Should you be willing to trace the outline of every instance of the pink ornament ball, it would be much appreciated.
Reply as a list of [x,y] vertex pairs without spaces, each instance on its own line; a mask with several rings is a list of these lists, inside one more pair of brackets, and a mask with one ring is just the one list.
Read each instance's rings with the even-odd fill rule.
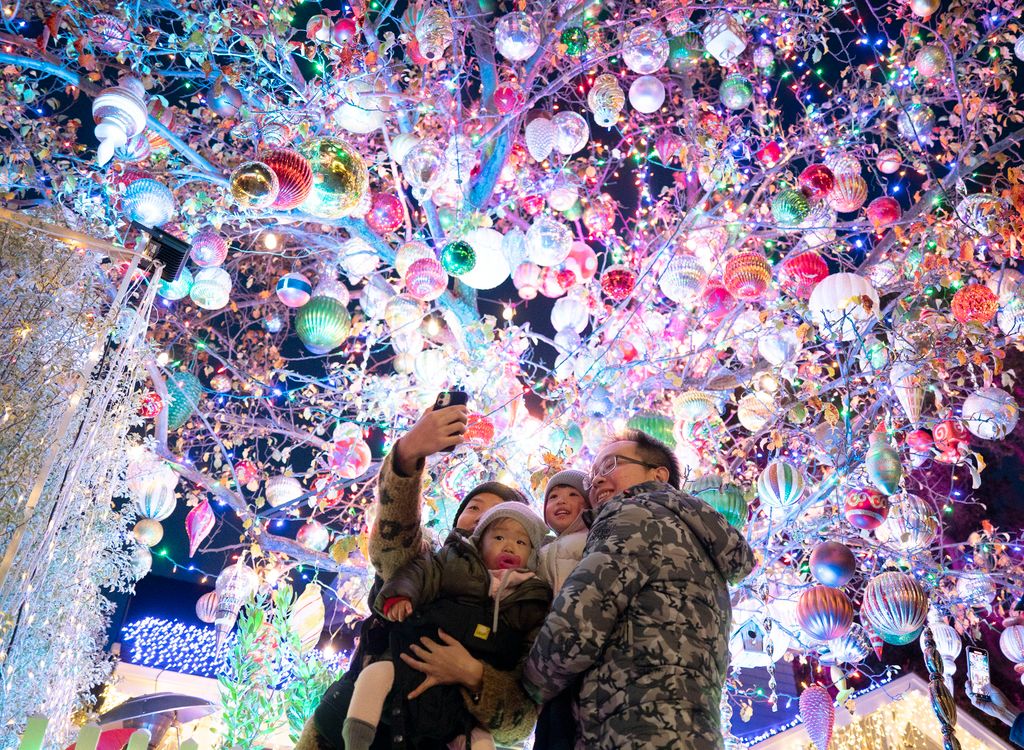
[[878,170],[884,174],[892,174],[898,171],[902,165],[902,155],[895,149],[890,148],[881,150],[876,159],[876,166]]
[[397,196],[391,193],[376,193],[371,200],[371,207],[365,218],[371,229],[379,234],[389,234],[402,226],[405,216],[403,204]]
[[897,200],[888,196],[881,196],[871,201],[868,206],[866,212],[868,217],[876,231],[881,231],[886,229],[897,223],[902,216],[902,208]]
[[333,25],[331,31],[331,36],[333,43],[340,46],[344,46],[357,37],[358,31],[358,27],[355,21],[350,18],[340,18]]
[[957,453],[962,448],[968,445],[970,438],[970,434],[966,427],[959,422],[947,419],[938,423],[933,427],[932,432],[935,446],[939,451]]
[[563,264],[565,268],[574,272],[578,281],[587,282],[594,278],[598,267],[598,259],[596,253],[589,245],[578,241],[573,243],[569,255]]
[[760,253],[751,251],[738,253],[730,258],[726,263],[723,275],[723,283],[728,290],[735,298],[750,301],[761,298],[767,290],[771,280],[771,266],[767,259]]
[[735,306],[736,300],[727,288],[718,282],[709,282],[701,295],[701,301],[710,323],[717,323],[724,319]]
[[336,442],[329,457],[329,463],[332,471],[343,478],[354,479],[365,473],[369,468],[372,460],[370,448],[363,439],[356,440],[344,440]]
[[527,301],[536,298],[538,293],[541,279],[540,267],[532,263],[527,262],[519,265],[513,273],[513,282],[519,294],[520,298]]
[[801,298],[808,298],[811,292],[817,284],[829,275],[829,270],[826,261],[817,253],[813,251],[807,251],[789,256],[780,264],[779,273],[783,288]]
[[447,287],[448,281],[448,276],[439,260],[433,257],[425,257],[417,260],[410,264],[404,278],[406,289],[411,296],[422,301],[433,301],[442,295]]
[[260,478],[260,472],[256,464],[252,461],[243,459],[235,463],[234,468],[234,472],[240,484],[245,485]]
[[293,308],[301,307],[309,301],[312,291],[312,286],[308,278],[300,273],[293,272],[283,275],[276,285],[276,293],[280,301],[287,306]]
[[313,175],[311,166],[307,159],[294,150],[288,149],[273,149],[260,154],[260,160],[269,166],[278,178],[279,191],[272,207],[282,210],[291,210],[302,204],[310,194],[313,184]]
[[829,203],[837,211],[841,213],[847,213],[859,210],[867,199],[867,185],[863,177],[856,173],[845,173],[837,176],[835,187],[828,196]]
[[637,278],[635,273],[625,265],[617,265],[609,268],[602,274],[600,282],[602,290],[606,295],[616,302],[620,302],[628,298],[635,288]]
[[817,201],[826,197],[834,188],[836,184],[836,177],[831,169],[823,164],[815,164],[809,166],[802,171],[798,179],[801,189],[811,201]]
[[496,86],[493,96],[495,107],[499,114],[506,115],[517,112],[525,106],[526,100],[526,96],[523,90],[518,83],[512,82],[507,82]]
[[316,521],[309,521],[300,528],[296,536],[296,540],[303,546],[314,551],[322,551],[326,549],[330,540],[330,535],[328,529],[322,524]]
[[844,514],[848,522],[857,528],[865,530],[871,530],[880,526],[887,516],[889,509],[888,498],[878,490],[868,487],[849,489],[844,504]]
[[226,258],[228,251],[228,244],[225,239],[212,228],[205,228],[196,234],[192,241],[191,259],[200,267],[213,267],[220,266]]

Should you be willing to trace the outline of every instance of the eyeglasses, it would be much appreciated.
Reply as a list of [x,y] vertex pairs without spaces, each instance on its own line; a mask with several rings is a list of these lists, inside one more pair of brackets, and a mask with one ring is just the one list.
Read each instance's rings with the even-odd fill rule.
[[584,481],[585,487],[588,491],[592,487],[597,478],[606,476],[613,472],[620,464],[629,464],[640,465],[650,469],[660,468],[657,465],[617,454],[613,454],[606,457],[598,464],[594,466],[589,474]]

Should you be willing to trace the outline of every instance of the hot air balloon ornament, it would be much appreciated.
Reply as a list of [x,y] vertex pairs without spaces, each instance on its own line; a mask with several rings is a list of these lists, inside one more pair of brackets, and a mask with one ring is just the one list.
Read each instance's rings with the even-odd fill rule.
[[891,496],[897,492],[903,475],[903,469],[898,452],[889,441],[885,432],[877,431],[869,435],[869,447],[865,455],[865,466],[868,477],[872,484],[880,491],[886,495]]

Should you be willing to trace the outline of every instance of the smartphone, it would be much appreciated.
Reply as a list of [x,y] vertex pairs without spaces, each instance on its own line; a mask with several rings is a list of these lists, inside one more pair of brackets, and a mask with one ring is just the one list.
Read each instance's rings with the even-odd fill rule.
[[989,654],[986,650],[968,646],[967,651],[968,683],[973,694],[979,694],[990,682]]
[[[466,406],[468,403],[468,393],[464,391],[453,390],[439,393],[432,410],[437,410],[451,406],[457,405]],[[453,452],[454,446],[442,449],[442,452]]]

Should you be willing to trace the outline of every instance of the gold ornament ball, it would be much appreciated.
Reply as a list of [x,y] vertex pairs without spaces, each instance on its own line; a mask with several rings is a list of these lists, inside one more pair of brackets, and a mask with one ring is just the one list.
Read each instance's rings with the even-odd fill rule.
[[251,161],[241,165],[232,172],[230,179],[230,187],[231,195],[242,208],[262,209],[271,206],[278,196],[280,187],[277,175],[267,164],[257,161]]
[[312,169],[313,181],[311,192],[300,208],[311,215],[321,218],[333,219],[352,214],[368,191],[369,184],[367,167],[359,153],[346,141],[335,138],[316,138],[306,142],[299,149],[300,154],[308,160]]
[[133,530],[133,535],[138,543],[150,548],[160,543],[163,537],[164,531],[161,522],[149,518],[145,518],[138,521]]
[[941,75],[947,70],[948,64],[948,57],[943,47],[937,44],[931,44],[923,47],[916,56],[914,65],[919,74],[927,78],[932,78]]
[[923,18],[927,18],[939,9],[940,0],[910,0],[910,7],[913,14]]

